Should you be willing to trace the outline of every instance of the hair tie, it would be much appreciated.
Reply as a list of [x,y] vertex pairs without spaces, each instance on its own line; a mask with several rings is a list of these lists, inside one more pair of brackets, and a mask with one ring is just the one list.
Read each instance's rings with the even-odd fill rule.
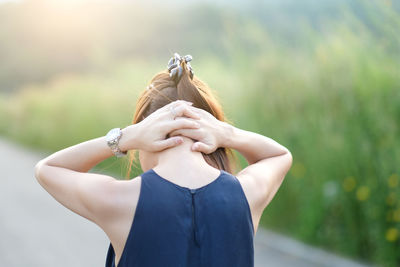
[[190,78],[193,79],[194,72],[189,62],[192,61],[192,57],[191,55],[187,55],[182,57],[177,53],[174,53],[174,55],[169,61],[167,67],[171,78],[175,77],[177,74],[178,80],[181,76],[183,71],[181,64],[182,60],[183,61],[186,63],[187,69],[188,70],[190,74]]

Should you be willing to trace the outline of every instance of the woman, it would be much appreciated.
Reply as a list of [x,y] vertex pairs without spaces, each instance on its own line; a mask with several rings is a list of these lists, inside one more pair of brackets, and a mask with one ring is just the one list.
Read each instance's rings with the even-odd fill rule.
[[[155,75],[148,87],[139,98],[132,124],[122,129],[116,128],[109,131],[107,135],[87,141],[59,151],[40,161],[35,168],[35,175],[39,183],[59,202],[74,212],[97,224],[106,233],[110,240],[105,267],[152,266],[190,267],[197,266],[254,266],[253,240],[263,211],[275,195],[292,163],[292,156],[288,149],[267,137],[235,127],[226,122],[221,108],[208,86],[194,76],[190,64],[191,56],[182,57],[176,54],[168,63],[168,69]],[[129,177],[135,150],[139,151],[139,160],[144,173],[132,179],[120,180],[103,174],[88,173],[95,165],[113,155],[120,157],[129,153],[130,161],[128,172]],[[247,158],[249,165],[234,176],[232,173],[232,148]]]

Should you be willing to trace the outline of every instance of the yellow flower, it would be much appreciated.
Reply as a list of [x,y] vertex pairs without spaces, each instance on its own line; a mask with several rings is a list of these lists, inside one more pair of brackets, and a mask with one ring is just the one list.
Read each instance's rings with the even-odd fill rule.
[[386,201],[387,205],[392,206],[396,203],[396,194],[392,192],[387,196]]
[[344,190],[347,192],[349,192],[353,190],[355,188],[356,184],[356,179],[355,181],[354,177],[350,176],[346,178],[345,178],[342,185]]
[[387,241],[392,242],[396,241],[397,240],[399,236],[399,230],[393,227],[391,228],[389,228],[386,232],[386,236],[385,236]]
[[368,199],[370,193],[370,189],[366,186],[362,186],[357,189],[356,196],[359,201],[364,201]]
[[301,163],[299,162],[295,162],[292,167],[291,170],[292,175],[296,178],[300,178],[304,176],[306,171],[306,170],[305,166]]
[[392,222],[393,221],[393,217],[394,213],[393,210],[389,210],[386,215],[386,219],[388,222]]
[[399,178],[397,174],[392,174],[388,179],[388,183],[389,187],[392,187],[393,188],[397,186],[399,182]]
[[398,209],[394,211],[393,214],[393,220],[396,222],[400,222],[400,209]]

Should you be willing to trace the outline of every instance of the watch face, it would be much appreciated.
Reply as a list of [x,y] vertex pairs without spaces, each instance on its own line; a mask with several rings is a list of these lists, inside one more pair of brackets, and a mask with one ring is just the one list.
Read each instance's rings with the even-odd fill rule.
[[111,130],[110,130],[106,137],[107,142],[114,140],[115,140],[119,137],[120,133],[120,129],[116,128],[115,128]]

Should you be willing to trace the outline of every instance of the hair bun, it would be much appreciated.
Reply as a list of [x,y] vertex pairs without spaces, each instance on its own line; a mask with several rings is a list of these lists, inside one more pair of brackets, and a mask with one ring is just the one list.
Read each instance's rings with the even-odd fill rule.
[[169,61],[167,67],[171,78],[175,78],[176,76],[178,80],[179,80],[183,72],[183,69],[181,65],[182,62],[185,62],[187,69],[189,72],[190,78],[193,79],[193,77],[194,73],[189,61],[192,61],[192,56],[190,55],[186,55],[182,57],[177,53],[174,53],[174,55]]

